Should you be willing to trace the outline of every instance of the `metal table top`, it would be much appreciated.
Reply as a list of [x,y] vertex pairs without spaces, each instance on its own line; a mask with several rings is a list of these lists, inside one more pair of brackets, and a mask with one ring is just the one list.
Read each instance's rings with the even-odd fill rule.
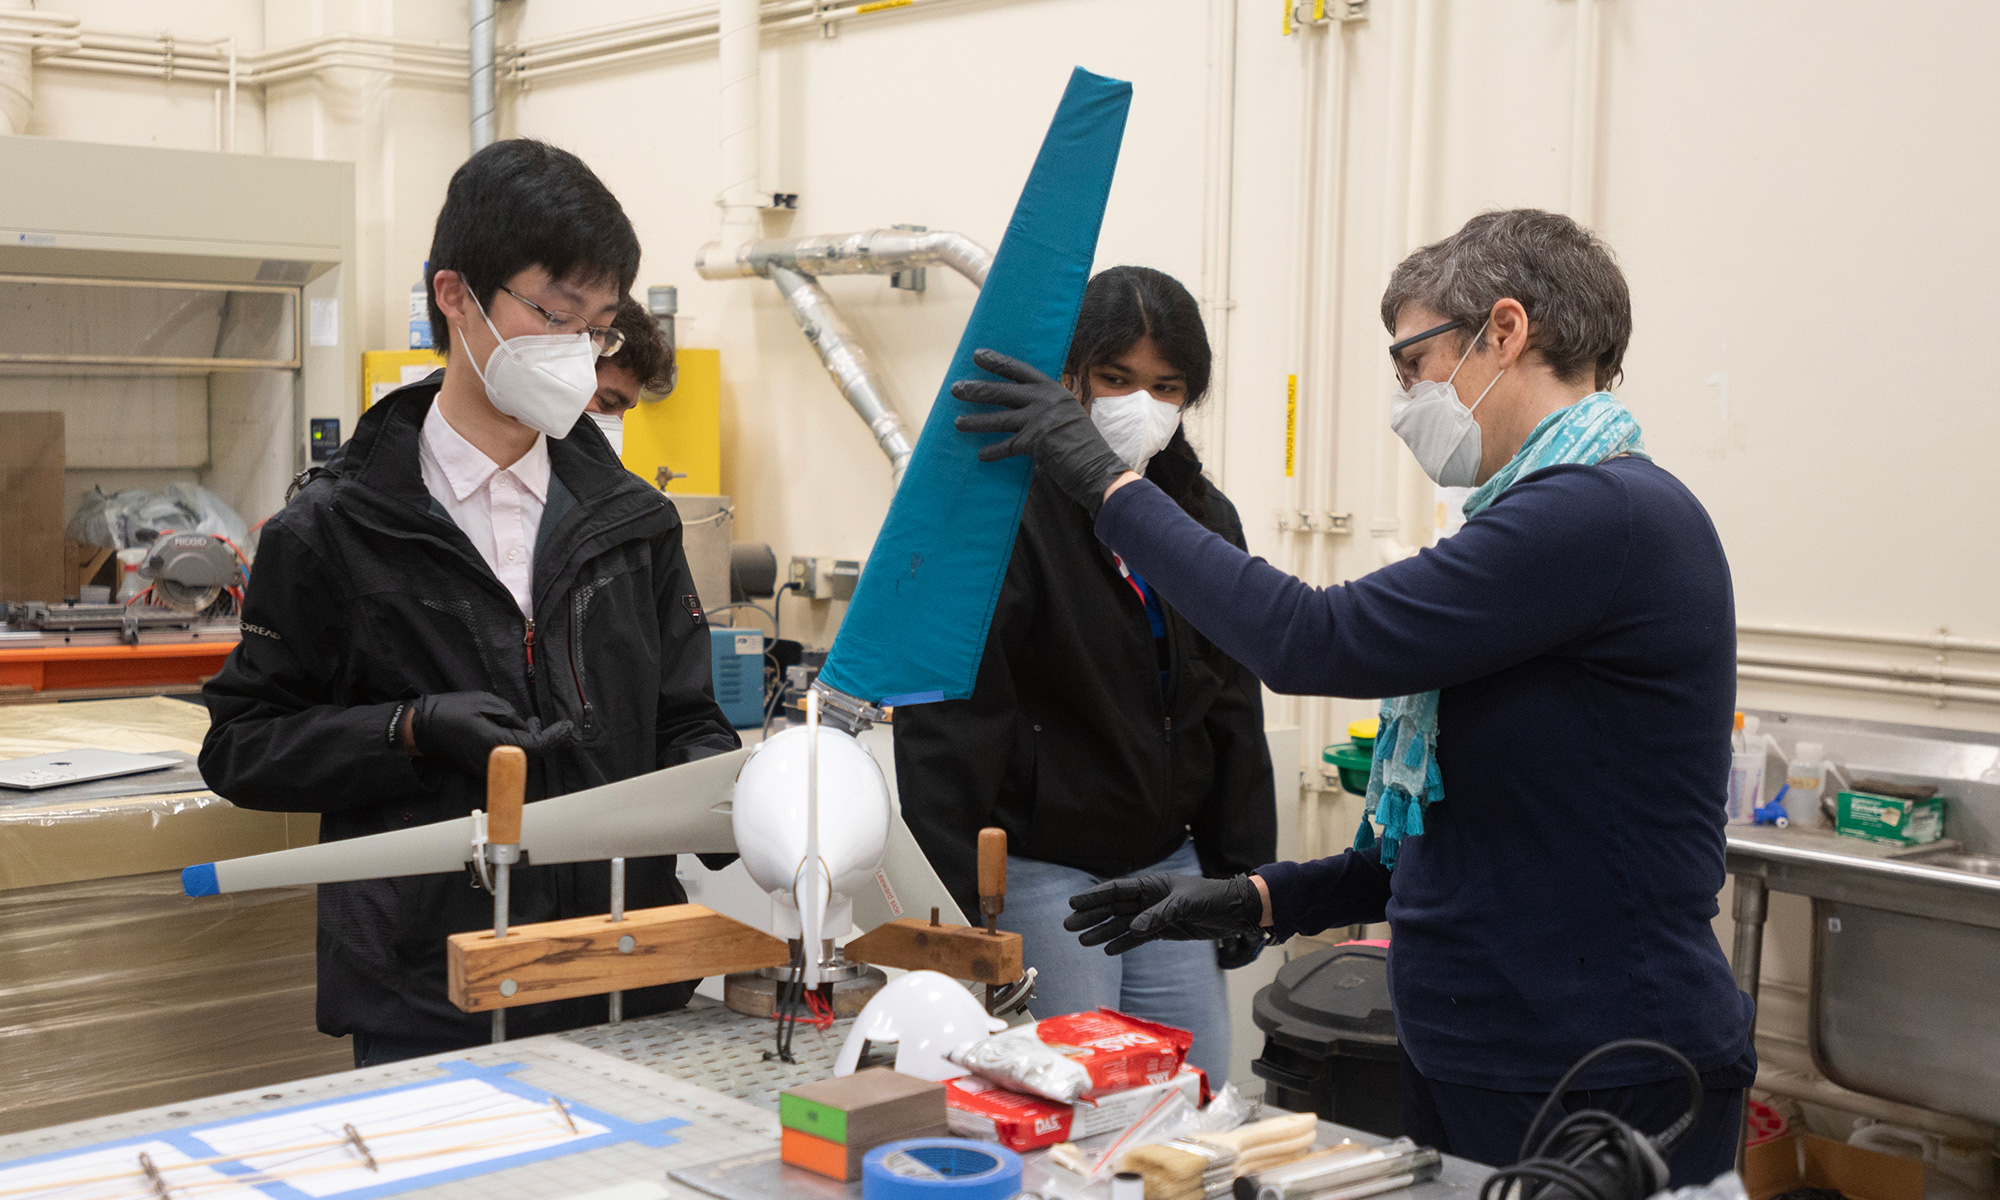
[[[801,1025],[792,1042],[796,1065],[766,1060],[775,1033],[771,1020],[742,1016],[699,996],[686,1010],[553,1036],[774,1111],[779,1092],[795,1084],[828,1077],[852,1021],[839,1021],[825,1031]],[[728,1200],[840,1200],[860,1196],[860,1184],[843,1184],[781,1165],[775,1145],[767,1150],[724,1158],[703,1168],[684,1168],[673,1173],[676,1182]],[[1447,1154],[1440,1179],[1395,1194],[1399,1200],[1473,1200],[1491,1169]],[[1376,1146],[1389,1139],[1322,1120],[1319,1145],[1333,1145],[1346,1138]],[[1045,1151],[1027,1155],[1029,1187]],[[1103,1135],[1083,1142],[1087,1148],[1113,1135]]]
[[1912,847],[1889,846],[1819,831],[1750,826],[1730,828],[1727,835],[1727,870],[1732,874],[1762,879],[1771,889],[1991,928],[2000,928],[2000,877],[1947,868],[1922,861],[1922,856],[1956,850],[1956,842],[1938,842]]

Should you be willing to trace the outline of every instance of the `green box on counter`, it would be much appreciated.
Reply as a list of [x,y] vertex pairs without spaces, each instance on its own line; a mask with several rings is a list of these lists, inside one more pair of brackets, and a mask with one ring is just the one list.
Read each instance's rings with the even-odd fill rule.
[[1862,792],[1843,791],[1838,794],[1836,832],[1840,835],[1860,838],[1880,843],[1903,846],[1921,845],[1939,840],[1944,836],[1945,799],[1936,795],[1923,799],[1907,799]]

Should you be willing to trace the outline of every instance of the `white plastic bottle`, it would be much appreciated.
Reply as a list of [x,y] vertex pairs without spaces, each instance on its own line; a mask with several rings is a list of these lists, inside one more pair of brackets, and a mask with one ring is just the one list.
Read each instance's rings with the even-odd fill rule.
[[1738,714],[1728,786],[1726,820],[1728,825],[1753,825],[1755,820],[1755,810],[1762,805],[1768,750],[1764,736],[1759,731],[1759,718]]
[[1787,790],[1784,797],[1784,806],[1789,824],[1793,829],[1817,829],[1822,823],[1820,800],[1824,790],[1828,772],[1824,745],[1816,742],[1801,741],[1796,744],[1787,771]]
[[426,280],[429,262],[425,261],[423,272],[418,281],[413,284],[410,292],[408,324],[408,349],[433,349],[433,342],[428,307],[428,291]]

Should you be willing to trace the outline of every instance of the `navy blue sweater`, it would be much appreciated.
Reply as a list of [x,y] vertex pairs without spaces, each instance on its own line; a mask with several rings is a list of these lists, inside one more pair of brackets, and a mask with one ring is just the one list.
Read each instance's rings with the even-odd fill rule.
[[[1734,604],[1726,559],[1706,511],[1678,480],[1646,459],[1619,458],[1598,466],[1556,466],[1523,478],[1441,545],[1343,586],[1316,589],[1208,533],[1150,484],[1126,485],[1104,504],[1097,534],[1210,639],[1279,692],[1373,698],[1440,689],[1438,753],[1447,797],[1425,814],[1426,833],[1403,843],[1393,873],[1367,852],[1263,867],[1279,937],[1387,918],[1392,928],[1391,983],[1401,1041],[1420,1073],[1437,1081],[1504,1090],[1547,1090],[1581,1054],[1614,1037],[1650,1037],[1680,1048],[1717,1085],[1749,1082],[1751,1001],[1737,988],[1711,926],[1724,876],[1724,804],[1735,691]],[[1657,1060],[1613,1058],[1582,1082],[1595,1087],[1625,1086],[1672,1076]]]

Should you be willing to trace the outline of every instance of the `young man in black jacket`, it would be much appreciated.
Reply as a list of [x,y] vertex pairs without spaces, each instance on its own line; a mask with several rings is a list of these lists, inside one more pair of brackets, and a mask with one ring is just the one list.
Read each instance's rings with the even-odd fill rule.
[[[305,475],[291,502],[264,525],[243,615],[243,641],[204,691],[213,722],[199,761],[209,786],[241,808],[321,813],[321,840],[344,839],[458,817],[483,806],[486,756],[502,743],[528,750],[530,801],[615,781],[735,748],[739,741],[712,698],[706,625],[670,502],[623,469],[583,410],[595,386],[595,360],[619,348],[609,320],[637,277],[638,240],[615,198],[576,156],[530,140],[496,142],[453,175],[430,255],[431,322],[448,367],[376,403],[334,461]],[[353,1038],[357,1066],[455,1049],[487,1040],[488,1020],[459,1012],[446,998],[446,936],[491,925],[491,900],[457,873],[324,885],[319,890],[319,1029]],[[526,923],[607,911],[607,863],[515,868],[511,918]],[[526,1036],[605,1020],[606,1000],[595,996],[513,1009],[509,1030]],[[634,907],[684,902],[671,856],[628,863],[628,902]],[[681,1007],[693,988],[684,984],[625,993],[628,1016]]]

